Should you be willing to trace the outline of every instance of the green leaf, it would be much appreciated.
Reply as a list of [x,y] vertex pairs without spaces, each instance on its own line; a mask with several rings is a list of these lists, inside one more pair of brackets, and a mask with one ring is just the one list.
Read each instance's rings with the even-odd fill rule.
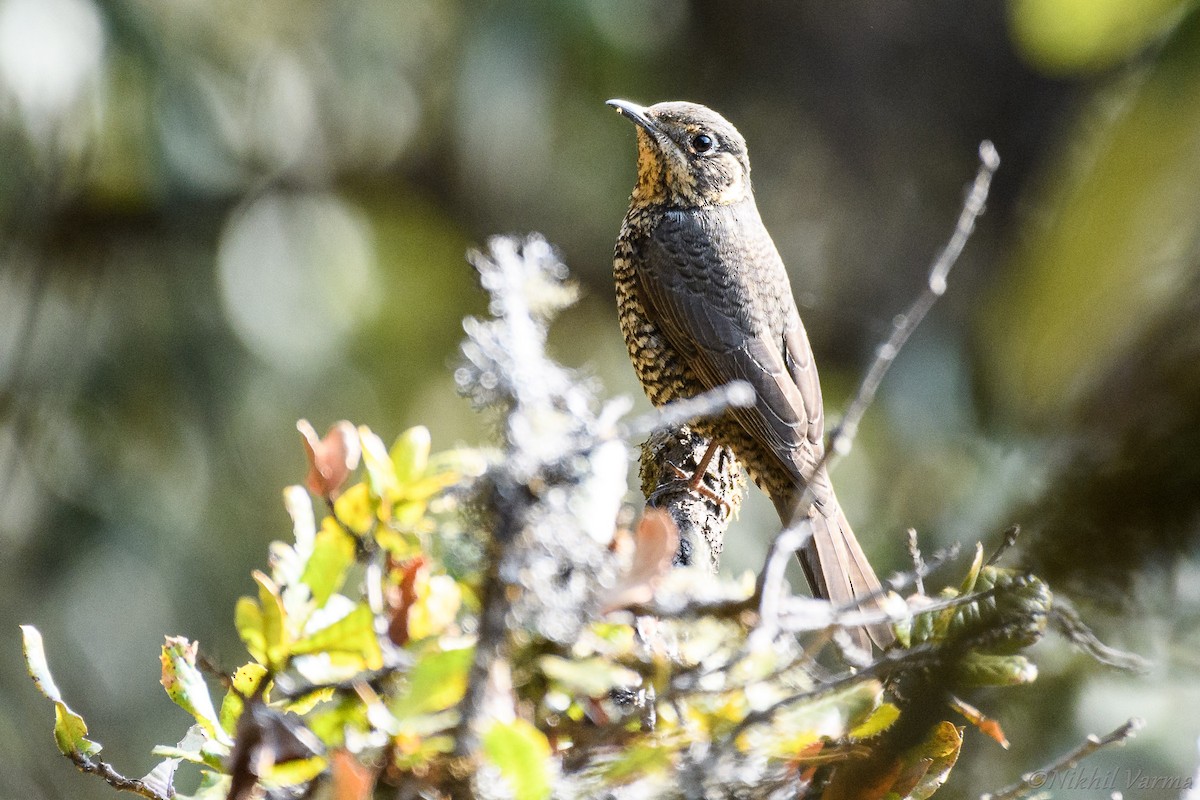
[[895,704],[888,702],[883,703],[870,714],[867,719],[852,729],[849,734],[852,739],[864,739],[877,735],[891,726],[900,717],[900,710]]
[[87,725],[81,716],[74,712],[64,703],[58,701],[55,705],[55,722],[54,731],[56,742],[61,752],[67,755],[75,753],[89,757],[101,751],[101,745],[86,738],[88,731]]
[[566,692],[591,698],[605,696],[614,687],[632,687],[640,686],[642,682],[641,677],[635,672],[627,668],[616,665],[601,658],[591,658],[570,660],[548,654],[539,660],[539,664],[544,673],[558,683]]
[[355,560],[355,541],[334,519],[326,517],[315,538],[312,553],[305,567],[301,580],[309,587],[313,600],[318,608],[324,606],[330,596],[340,589],[345,579],[346,573]]
[[905,800],[928,800],[947,779],[959,755],[962,743],[962,729],[944,720],[931,732],[924,742],[906,753],[902,760],[909,766],[912,774],[919,774],[913,785],[904,796]]
[[329,750],[343,745],[347,731],[361,732],[367,729],[369,725],[366,708],[359,698],[335,694],[329,703],[320,706],[307,716],[305,721],[308,728]]
[[445,710],[457,704],[463,697],[467,684],[467,676],[473,657],[472,647],[447,651],[433,651],[420,658],[409,674],[407,688],[392,703],[390,709],[395,717],[402,720],[409,717]]
[[968,654],[959,662],[955,685],[963,687],[984,687],[1026,685],[1035,681],[1038,673],[1036,666],[1023,656],[987,655],[973,652]]
[[287,761],[273,763],[267,770],[263,778],[264,783],[282,786],[293,786],[311,781],[324,771],[328,763],[324,756],[313,756],[308,758],[298,759],[291,759]]
[[262,633],[265,647],[265,664],[275,672],[281,672],[286,667],[291,639],[286,622],[286,615],[279,589],[272,579],[260,571],[255,570],[252,574],[258,586]]
[[525,720],[519,718],[510,723],[494,723],[484,733],[482,739],[483,751],[491,762],[495,764],[512,789],[515,800],[542,800],[549,797],[551,788],[548,763],[551,752],[546,736]]
[[426,471],[431,450],[431,436],[429,430],[423,426],[416,426],[405,431],[398,437],[390,451],[390,455],[396,478],[402,487],[420,478]]
[[395,497],[399,489],[396,472],[389,455],[381,439],[365,426],[358,426],[362,447],[363,463],[367,471],[368,485],[372,494],[384,501],[390,506],[391,499]]
[[354,485],[342,493],[334,502],[334,512],[338,520],[356,535],[362,536],[370,530],[375,518],[375,502],[371,499],[369,487],[364,481]]
[[335,691],[333,687],[324,687],[303,695],[295,700],[282,705],[287,711],[302,716],[308,713],[319,704],[335,698]]
[[232,686],[223,699],[219,716],[221,724],[225,731],[231,734],[235,733],[238,720],[244,707],[244,698],[253,696],[257,691],[262,679],[267,675],[267,668],[259,663],[253,662],[242,666],[236,670],[232,678]]
[[261,606],[253,598],[244,596],[237,601],[235,608],[235,626],[250,655],[261,664],[267,663],[266,644],[263,628],[263,616]]
[[32,625],[21,625],[24,653],[29,674],[42,694],[55,704],[54,738],[59,749],[64,755],[90,757],[102,750],[100,744],[86,738],[88,730],[83,718],[70,709],[62,699],[60,691],[53,679],[44,651],[43,639],[39,631]]
[[161,653],[162,670],[161,682],[169,697],[178,705],[192,715],[210,737],[223,745],[232,745],[232,740],[221,726],[207,686],[195,663],[197,644],[182,637],[167,637]]
[[606,780],[612,783],[619,784],[629,780],[663,772],[672,768],[678,759],[681,748],[678,742],[667,740],[663,741],[643,740],[632,743],[621,752],[618,757],[604,767],[603,774]]
[[367,604],[359,604],[350,613],[328,626],[292,643],[290,652],[295,655],[318,653],[342,653],[358,656],[362,661],[363,669],[378,669],[382,667],[382,652],[374,627],[374,616]]

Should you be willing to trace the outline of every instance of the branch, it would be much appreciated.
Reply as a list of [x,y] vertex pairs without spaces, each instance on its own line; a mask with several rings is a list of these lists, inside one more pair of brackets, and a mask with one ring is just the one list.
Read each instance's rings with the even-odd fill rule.
[[[745,484],[740,464],[732,450],[725,446],[718,446],[712,454],[708,452],[712,442],[685,424],[653,432],[642,446],[640,460],[640,481],[647,507],[663,510],[670,516],[679,532],[679,546],[672,564],[677,566],[704,565],[715,575],[718,571],[725,533],[741,505]],[[700,475],[702,491],[691,488],[687,475]],[[701,464],[707,454],[711,458],[701,476]]]
[[480,749],[479,732],[491,701],[512,703],[511,689],[500,688],[515,635],[534,636],[555,643],[574,642],[586,621],[597,615],[606,588],[616,584],[618,561],[607,546],[625,492],[628,454],[623,441],[612,437],[611,408],[597,417],[596,387],[549,359],[545,350],[548,324],[553,315],[574,300],[575,293],[550,244],[533,235],[523,240],[501,237],[490,239],[487,253],[475,253],[471,259],[490,298],[490,316],[466,321],[465,361],[454,373],[460,390],[480,406],[500,410],[503,415],[504,457],[491,465],[476,486],[476,506],[490,535],[485,556],[476,643],[454,734],[455,767],[450,794],[456,798],[473,797],[474,761]]
[[746,381],[736,380],[693,397],[670,402],[653,412],[639,417],[628,424],[622,434],[627,438],[635,438],[659,431],[680,426],[700,418],[717,416],[729,408],[741,408],[753,406],[757,399],[752,386]]
[[98,775],[108,784],[118,791],[124,791],[140,795],[151,800],[172,800],[174,793],[166,794],[160,793],[141,780],[128,778],[117,772],[112,766],[100,759],[92,759],[80,753],[76,752],[68,755],[80,770],[86,773]]
[[1123,651],[1105,644],[1095,634],[1083,621],[1076,610],[1065,597],[1056,596],[1050,621],[1059,632],[1073,644],[1099,663],[1118,669],[1143,675],[1150,670],[1151,662],[1136,654]]
[[782,710],[794,704],[824,696],[866,679],[885,676],[901,665],[911,665],[926,659],[938,657],[937,647],[929,644],[922,644],[908,649],[890,650],[860,670],[847,672],[810,690],[786,697],[759,711],[749,713],[715,746],[717,750],[736,741],[739,736],[751,726],[769,722]]
[[925,591],[923,579],[923,574],[925,567],[925,563],[919,546],[916,528],[909,528],[906,533],[906,542],[913,568],[913,573],[915,576],[915,588],[918,594],[924,595]]
[[[946,289],[948,277],[974,229],[977,219],[984,211],[992,179],[999,166],[999,156],[993,144],[986,140],[979,147],[980,165],[949,241],[932,265],[923,291],[905,313],[895,318],[891,335],[877,350],[875,358],[860,384],[843,417],[832,433],[829,445],[810,474],[816,475],[836,458],[849,452],[862,418],[871,404],[884,377],[908,339]],[[813,500],[811,480],[804,487],[793,507],[790,520],[776,536],[768,552],[768,558],[759,574],[765,576],[779,539],[800,526],[807,517],[807,511]],[[779,590],[778,586],[765,584],[760,577],[761,597]]]
[[993,144],[986,140],[979,147],[980,166],[971,189],[965,201],[950,240],[932,265],[925,288],[906,312],[895,319],[890,337],[876,352],[876,357],[842,419],[832,433],[830,450],[842,455],[848,453],[862,417],[872,402],[883,379],[908,339],[946,289],[949,274],[974,230],[976,221],[984,210],[992,179],[1001,162]]
[[1045,787],[1058,770],[1075,768],[1080,760],[1108,746],[1120,746],[1133,737],[1144,727],[1145,723],[1141,718],[1134,717],[1115,730],[1102,737],[1091,735],[1079,746],[1055,761],[1040,769],[1023,775],[1021,781],[994,793],[986,793],[980,796],[980,800],[1015,800]]

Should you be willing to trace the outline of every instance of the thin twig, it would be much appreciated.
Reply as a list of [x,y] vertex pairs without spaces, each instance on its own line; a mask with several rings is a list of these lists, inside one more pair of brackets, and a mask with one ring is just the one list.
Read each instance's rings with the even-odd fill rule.
[[344,680],[327,683],[307,683],[297,684],[288,676],[277,676],[272,691],[272,700],[293,701],[320,691],[329,690],[336,694],[347,694],[355,692],[364,684],[378,691],[385,680],[401,671],[402,667],[390,665],[377,670],[362,672]]
[[68,756],[82,772],[100,776],[105,782],[116,790],[130,792],[154,800],[170,800],[174,796],[161,794],[140,780],[128,778],[116,771],[111,765],[100,759],[93,759],[76,752]]
[[[927,657],[936,657],[937,649],[931,644],[921,644],[908,649],[892,650],[887,651],[872,663],[858,671],[849,671],[808,691],[795,694],[782,699],[764,709],[746,715],[724,738],[723,742],[732,743],[750,727],[769,722],[782,710],[797,703],[818,698],[830,694],[855,683],[889,674],[898,664],[910,664],[918,662]],[[720,749],[721,743],[715,749]]]
[[[830,629],[846,629],[857,628],[869,625],[897,621],[897,617],[883,611],[867,611],[851,607],[832,611],[830,619],[813,620],[811,614],[791,613],[785,612],[780,618],[779,631],[794,634]],[[908,605],[905,612],[899,616],[899,620],[909,620],[924,614],[956,608],[995,596],[1000,591],[996,586],[977,592],[933,600],[917,608]]]
[[915,588],[920,595],[925,595],[925,590],[923,580],[924,563],[918,541],[917,532],[915,528],[908,528],[906,542],[913,568],[913,573],[915,577]]
[[1050,617],[1051,624],[1074,645],[1101,664],[1125,671],[1141,674],[1148,672],[1152,666],[1151,662],[1139,655],[1115,648],[1102,642],[1084,622],[1072,604],[1064,597],[1056,594]]
[[1020,534],[1021,529],[1019,524],[1014,524],[1005,531],[1004,538],[1001,543],[986,562],[986,566],[992,566],[998,562],[1016,543]]
[[[871,404],[884,377],[908,339],[946,289],[948,277],[974,229],[977,219],[984,212],[991,181],[1001,162],[993,144],[986,140],[979,147],[980,165],[949,241],[932,265],[923,291],[904,313],[895,318],[891,334],[885,343],[877,349],[875,358],[854,395],[841,421],[832,432],[829,445],[809,475],[817,475],[837,457],[849,452],[862,418]],[[812,480],[808,481],[794,504],[790,520],[776,538],[802,523],[813,500]]]
[[[747,645],[764,643],[781,633],[797,633],[821,629],[829,625],[836,628],[854,628],[872,624],[898,621],[891,613],[879,610],[864,610],[860,605],[910,585],[923,583],[923,578],[947,562],[957,558],[960,548],[956,543],[949,548],[937,551],[929,562],[923,561],[919,569],[911,573],[898,573],[884,581],[879,590],[858,597],[848,604],[831,608],[830,618],[788,624],[788,620],[802,616],[783,608],[785,600],[802,601],[803,606],[817,601],[789,594],[783,601],[777,599],[769,604],[772,618],[760,620]],[[931,601],[929,605],[914,610],[910,605],[907,615],[900,615],[903,619],[935,609],[949,608],[983,597],[988,593],[974,593],[960,597]],[[793,551],[787,549],[790,537],[778,537],[781,544],[777,549],[776,563],[786,560],[786,555]],[[760,597],[760,615],[766,597]]]
[[877,351],[875,359],[841,421],[833,431],[830,449],[842,455],[848,452],[861,420],[873,400],[881,382],[906,342],[928,312],[945,291],[949,274],[974,230],[976,220],[984,211],[991,182],[1000,162],[999,156],[993,144],[986,140],[979,147],[980,166],[970,191],[967,196],[950,240],[933,264],[924,290],[905,313],[895,319],[891,336]]
[[785,570],[791,555],[801,549],[811,535],[811,527],[802,529],[788,525],[772,541],[759,583],[759,621],[747,639],[747,648],[752,650],[773,640],[780,630],[779,622],[781,599],[784,593]]
[[1059,770],[1075,768],[1082,759],[1107,746],[1119,746],[1135,736],[1146,725],[1141,718],[1134,717],[1115,730],[1102,737],[1089,735],[1085,741],[1073,750],[1043,768],[1023,775],[1020,781],[995,793],[986,793],[980,796],[980,800],[1015,800],[1045,787]]
[[627,438],[635,438],[647,435],[655,431],[678,426],[702,418],[715,416],[730,408],[742,408],[754,405],[756,398],[753,387],[746,381],[736,380],[693,397],[674,401],[663,406],[652,413],[641,416],[631,421],[621,433]]

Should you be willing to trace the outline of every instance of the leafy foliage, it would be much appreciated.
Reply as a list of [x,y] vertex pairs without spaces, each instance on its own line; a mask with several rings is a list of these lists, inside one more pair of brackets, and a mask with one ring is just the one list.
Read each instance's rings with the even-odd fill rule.
[[479,404],[502,410],[505,447],[500,453],[463,449],[433,454],[428,431],[414,427],[388,446],[369,428],[337,422],[324,441],[302,423],[312,496],[296,485],[283,493],[293,523],[292,542],[272,542],[267,570],[253,573],[254,591],[237,602],[234,621],[249,660],[228,674],[208,664],[195,641],[168,636],[162,651],[162,686],[194,723],[181,742],[154,751],[166,760],[147,779],[120,784],[92,760],[99,749],[53,683],[36,629],[24,628],[29,671],[56,709],[55,737],[62,752],[116,786],[156,798],[186,797],[173,789],[175,766],[187,761],[201,772],[195,800],[299,797],[321,782],[338,798],[368,798],[379,788],[437,797],[766,796],[774,791],[830,797],[929,797],[944,783],[963,745],[962,728],[947,719],[958,709],[980,728],[991,722],[952,695],[975,685],[1005,686],[1032,681],[1036,673],[1020,651],[1041,637],[1053,598],[1037,578],[983,563],[981,549],[960,585],[937,596],[891,594],[885,604],[903,644],[873,660],[852,649],[843,629],[862,622],[822,601],[784,595],[766,633],[760,580],[723,581],[701,571],[669,568],[677,538],[665,517],[648,514],[632,535],[616,522],[629,452],[615,432],[616,415],[582,382],[544,357],[545,321],[571,297],[562,270],[543,241],[499,242],[476,262],[494,299],[494,320],[472,322],[460,384]]

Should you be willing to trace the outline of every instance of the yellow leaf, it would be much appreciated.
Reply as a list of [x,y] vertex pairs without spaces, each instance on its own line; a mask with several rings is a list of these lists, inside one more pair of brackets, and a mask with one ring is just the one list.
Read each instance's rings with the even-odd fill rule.
[[259,603],[261,614],[266,666],[277,672],[282,671],[286,666],[291,638],[286,622],[286,614],[278,586],[266,574],[256,570],[252,574],[259,588]]
[[368,605],[360,604],[345,616],[328,626],[291,644],[291,654],[323,653],[332,654],[340,653],[360,658],[364,669],[378,669],[382,667],[382,651],[374,629],[374,617]]
[[416,640],[439,634],[454,622],[462,602],[462,592],[457,582],[448,575],[438,575],[423,577],[419,574],[416,583],[417,600],[408,610],[408,634],[410,639]]
[[423,426],[416,426],[405,431],[397,438],[390,452],[390,456],[398,483],[405,487],[425,474],[431,449],[431,436],[429,430]]
[[215,740],[226,745],[232,745],[232,740],[222,727],[206,683],[196,666],[197,644],[181,637],[167,637],[161,653],[162,671],[161,682],[169,697],[178,705],[193,716],[205,731]]
[[235,608],[235,626],[242,640],[251,656],[260,663],[267,663],[266,642],[263,631],[263,622],[261,606],[252,598],[244,596],[237,601]]

